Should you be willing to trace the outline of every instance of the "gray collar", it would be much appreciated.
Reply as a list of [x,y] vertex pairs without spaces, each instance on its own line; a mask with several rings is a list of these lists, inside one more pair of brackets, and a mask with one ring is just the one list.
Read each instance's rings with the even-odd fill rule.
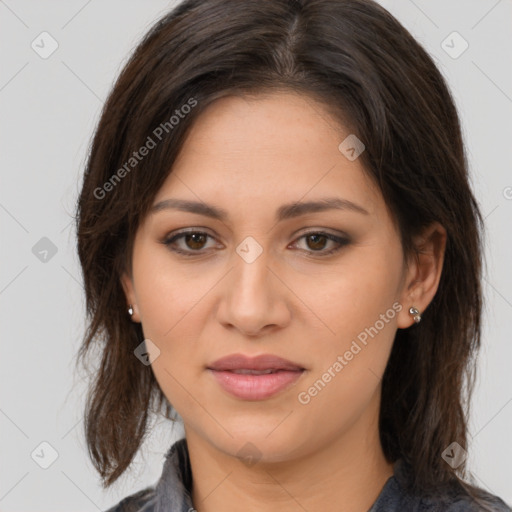
[[156,486],[157,501],[155,509],[155,512],[190,512],[194,511],[191,495],[192,483],[192,476],[186,438],[183,438],[173,444],[166,454],[166,458],[161,477]]

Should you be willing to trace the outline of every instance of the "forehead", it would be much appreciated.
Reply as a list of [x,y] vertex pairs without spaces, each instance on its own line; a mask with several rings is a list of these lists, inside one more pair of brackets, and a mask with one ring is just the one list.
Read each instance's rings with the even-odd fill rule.
[[213,151],[217,154],[241,153],[251,154],[270,152],[275,156],[284,155],[288,158],[298,155],[315,153],[320,150],[334,147],[336,149],[343,134],[348,135],[345,128],[332,118],[325,108],[307,96],[289,92],[277,92],[258,95],[244,96],[230,96],[219,99],[210,104],[196,121],[189,133],[186,143],[187,149],[200,152]]
[[326,108],[309,97],[286,92],[253,96],[230,96],[216,100],[205,109],[191,128],[167,179],[155,198],[157,202],[170,196],[211,202],[260,207],[291,201],[312,200],[319,197],[336,195],[360,204],[369,211],[375,213],[384,206],[380,193],[366,174],[359,159],[351,161],[339,150],[340,143],[351,133],[330,115]]

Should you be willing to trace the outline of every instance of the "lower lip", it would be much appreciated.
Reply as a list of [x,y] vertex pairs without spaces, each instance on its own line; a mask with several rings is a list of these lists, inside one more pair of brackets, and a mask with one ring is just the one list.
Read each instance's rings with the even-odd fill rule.
[[209,371],[216,379],[223,389],[235,397],[247,400],[263,400],[268,398],[285,389],[300,378],[304,371],[281,371],[271,374],[252,375],[246,374],[239,374],[228,371],[218,371],[209,369]]

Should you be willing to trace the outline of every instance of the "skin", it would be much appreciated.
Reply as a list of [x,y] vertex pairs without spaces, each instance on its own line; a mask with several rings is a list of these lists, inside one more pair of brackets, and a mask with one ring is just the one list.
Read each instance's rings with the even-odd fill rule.
[[[195,123],[172,170],[153,203],[174,197],[213,204],[228,211],[225,222],[195,213],[166,209],[151,213],[141,223],[134,242],[132,271],[121,276],[128,304],[134,307],[133,321],[142,323],[144,334],[161,351],[151,365],[161,389],[183,419],[194,481],[192,497],[196,511],[320,511],[340,509],[357,512],[369,510],[394,470],[383,455],[378,429],[381,382],[397,328],[409,328],[414,322],[408,310],[413,305],[422,313],[436,294],[442,268],[447,232],[438,224],[432,224],[415,242],[421,253],[406,266],[399,237],[380,192],[364,174],[360,158],[350,162],[337,147],[351,133],[331,118],[326,110],[312,99],[288,91],[250,97],[228,97],[213,102]],[[307,369],[296,383],[268,399],[259,401],[238,399],[224,392],[205,366],[233,352],[253,356],[269,352],[299,364]],[[365,329],[375,324],[396,302],[403,307],[307,404],[299,403],[298,394],[309,389]],[[367,209],[368,215],[349,210],[332,210],[310,213],[276,223],[275,212],[283,203],[308,201],[333,196],[347,199]],[[200,254],[189,257],[175,253],[162,241],[183,228],[194,228],[211,236],[176,240],[175,247]],[[235,250],[248,235],[255,239],[263,251],[260,256],[249,264]],[[321,256],[339,244],[302,235],[321,230],[351,240],[335,254]],[[246,463],[238,453],[249,441],[257,452],[254,464]]]

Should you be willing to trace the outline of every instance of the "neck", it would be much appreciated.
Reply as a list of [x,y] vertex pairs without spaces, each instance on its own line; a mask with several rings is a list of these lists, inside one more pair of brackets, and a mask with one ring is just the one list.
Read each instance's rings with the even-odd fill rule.
[[264,510],[270,512],[295,512],[301,508],[310,512],[342,509],[346,512],[366,512],[376,500],[389,477],[393,475],[393,465],[387,462],[382,451],[378,430],[378,399],[376,407],[369,407],[347,431],[325,440],[299,457],[279,462],[268,462],[263,459],[252,465],[245,464],[236,457],[218,449],[210,442],[185,425],[185,429],[193,478],[192,501],[197,512],[212,512],[220,510],[227,512],[243,510],[249,512]]

